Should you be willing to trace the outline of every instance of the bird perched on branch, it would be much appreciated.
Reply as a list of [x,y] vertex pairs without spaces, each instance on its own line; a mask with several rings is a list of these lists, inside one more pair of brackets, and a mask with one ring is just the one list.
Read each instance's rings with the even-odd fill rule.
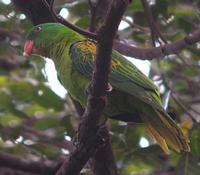
[[[108,102],[104,110],[104,115],[105,115],[111,118],[127,122],[143,122],[150,134],[157,142],[161,147],[165,153],[169,153],[168,145],[178,151],[190,152],[190,148],[188,144],[189,140],[183,134],[179,126],[174,122],[163,108],[158,88],[142,73],[130,62],[123,57],[119,52],[112,50],[112,69],[109,78],[109,82],[113,89],[108,95],[107,100]],[[72,97],[80,103],[84,107],[86,106],[87,96],[86,89],[90,81],[93,71],[96,52],[96,42],[88,39],[63,25],[58,23],[46,23],[33,27],[28,34],[24,47],[24,55],[28,55],[35,54],[51,58],[54,62],[61,81]]]

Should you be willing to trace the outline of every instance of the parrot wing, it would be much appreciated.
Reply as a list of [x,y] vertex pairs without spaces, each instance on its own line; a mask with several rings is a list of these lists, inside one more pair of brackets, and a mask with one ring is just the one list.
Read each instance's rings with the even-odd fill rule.
[[[109,80],[110,80],[110,84],[116,89],[125,92],[138,98],[144,102],[147,103],[153,107],[157,107],[156,108],[161,111],[165,111],[162,107],[162,106],[159,94],[158,89],[148,78],[129,61],[122,56],[121,54],[114,50],[113,49],[112,56],[112,68]],[[86,41],[81,41],[76,43],[71,46],[70,53],[73,65],[77,70],[88,78],[91,78],[93,71],[94,67],[94,63],[96,51],[96,44],[94,41],[88,40],[84,40]]]
[[[178,151],[182,150],[186,151],[190,151],[190,148],[188,144],[188,140],[183,134],[181,130],[171,118],[163,108],[157,87],[142,73],[130,62],[124,58],[121,54],[113,50],[112,55],[112,68],[109,80],[111,85],[117,90],[124,92],[131,95],[149,105],[150,108],[144,105],[144,109],[143,113],[141,117],[146,127],[149,132],[165,152],[165,153],[169,154],[169,150],[167,144],[174,148],[174,149]],[[70,50],[70,54],[72,61],[72,63],[76,70],[90,79],[92,75],[94,67],[94,63],[96,51],[96,43],[89,40],[78,42],[72,45]],[[150,110],[148,115],[148,109]]]

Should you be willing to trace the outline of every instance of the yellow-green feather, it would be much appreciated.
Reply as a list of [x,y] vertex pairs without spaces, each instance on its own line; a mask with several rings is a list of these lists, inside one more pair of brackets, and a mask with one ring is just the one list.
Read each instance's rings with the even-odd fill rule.
[[[114,92],[108,96],[108,105],[105,109],[105,114],[110,117],[121,113],[128,114],[126,113],[133,114],[132,118],[133,122],[136,112],[141,117],[151,135],[156,139],[158,143],[165,152],[169,154],[168,144],[177,151],[183,150],[184,151],[190,151],[187,138],[185,138],[181,130],[164,110],[161,103],[161,99],[157,88],[154,84],[131,63],[121,56],[117,51],[113,51],[112,56],[112,69],[110,77],[110,84],[114,87]],[[91,41],[86,40],[86,41],[79,42],[73,45],[70,52],[73,66],[79,72],[89,78],[91,77],[93,69],[93,65],[95,56],[95,51],[96,43]],[[89,48],[87,50],[88,41],[92,45],[93,43],[93,49]],[[79,101],[84,105],[85,105],[82,100]],[[122,116],[121,120],[124,120]],[[127,120],[131,121],[131,118]]]

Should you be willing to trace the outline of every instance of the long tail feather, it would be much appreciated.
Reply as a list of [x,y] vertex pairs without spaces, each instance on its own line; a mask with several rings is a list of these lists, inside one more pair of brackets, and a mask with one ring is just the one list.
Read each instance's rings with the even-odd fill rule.
[[142,115],[142,119],[144,122],[146,127],[149,132],[161,147],[164,151],[164,152],[168,154],[169,152],[169,150],[167,144],[174,149],[179,152],[182,150],[183,151],[188,152],[190,151],[189,142],[188,138],[185,136],[184,135],[180,128],[170,117],[167,113],[153,109],[154,111],[154,115],[147,116],[146,114],[144,115]]
[[161,135],[160,137],[160,135],[154,128],[153,129],[151,125],[146,125],[146,128],[149,133],[152,137],[153,138],[154,138],[166,154],[169,154],[169,149],[165,140]]

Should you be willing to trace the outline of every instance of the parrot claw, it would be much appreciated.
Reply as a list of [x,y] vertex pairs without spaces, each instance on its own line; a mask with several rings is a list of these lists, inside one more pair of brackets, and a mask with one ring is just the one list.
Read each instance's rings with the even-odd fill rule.
[[[113,89],[111,84],[109,82],[105,93],[107,94],[111,92]],[[86,91],[87,94],[90,94],[88,93],[92,91],[92,87],[91,83],[90,83],[87,88]]]
[[108,83],[108,85],[107,90],[106,88],[107,93],[111,92],[113,88],[112,87],[110,83]]

